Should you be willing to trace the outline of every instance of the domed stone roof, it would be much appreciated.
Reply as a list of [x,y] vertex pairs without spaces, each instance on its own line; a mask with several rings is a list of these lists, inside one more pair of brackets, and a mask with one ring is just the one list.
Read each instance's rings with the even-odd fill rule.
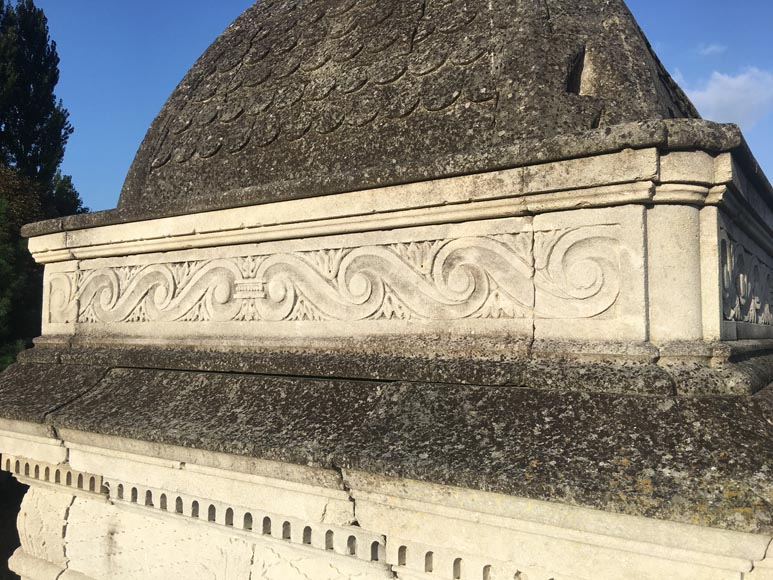
[[633,121],[699,116],[661,65],[622,0],[264,0],[253,5],[214,42],[180,83],[151,127],[131,167],[120,198],[119,209],[172,214],[296,198],[512,166],[518,148],[533,147],[552,137]]

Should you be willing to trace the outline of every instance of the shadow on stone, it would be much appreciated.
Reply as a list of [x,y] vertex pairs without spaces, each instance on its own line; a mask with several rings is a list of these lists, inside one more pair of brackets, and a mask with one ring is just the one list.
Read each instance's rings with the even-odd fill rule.
[[16,522],[23,496],[28,488],[18,482],[8,474],[0,472],[0,580],[18,580],[18,576],[8,570],[8,560],[19,545],[19,540],[16,526]]

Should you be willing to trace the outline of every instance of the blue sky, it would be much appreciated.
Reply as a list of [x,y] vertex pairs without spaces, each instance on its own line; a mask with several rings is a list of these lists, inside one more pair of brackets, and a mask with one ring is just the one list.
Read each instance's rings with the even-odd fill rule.
[[[48,16],[51,36],[58,43],[61,77],[57,92],[70,112],[75,131],[69,142],[62,171],[71,175],[86,204],[94,210],[115,207],[126,172],[147,129],[163,103],[193,62],[232,20],[251,4],[253,0],[102,0],[36,0]],[[628,0],[629,6],[668,69],[686,89],[706,119],[740,123],[752,148],[769,177],[773,179],[773,1],[767,0]]]

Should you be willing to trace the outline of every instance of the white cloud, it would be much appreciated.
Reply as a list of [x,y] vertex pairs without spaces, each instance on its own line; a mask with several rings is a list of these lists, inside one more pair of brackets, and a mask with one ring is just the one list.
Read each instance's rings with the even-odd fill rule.
[[697,53],[703,56],[712,56],[724,53],[728,47],[717,43],[707,44],[701,43],[696,50]]
[[738,123],[745,131],[750,129],[773,111],[773,73],[752,67],[735,76],[714,71],[708,80],[695,87],[687,87],[687,93],[704,117],[713,121]]
[[688,83],[686,78],[682,72],[681,69],[677,68],[672,76],[676,83],[681,87],[685,87]]

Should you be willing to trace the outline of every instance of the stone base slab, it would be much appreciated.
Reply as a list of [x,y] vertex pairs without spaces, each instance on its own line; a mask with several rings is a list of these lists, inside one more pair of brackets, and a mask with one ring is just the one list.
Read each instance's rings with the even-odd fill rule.
[[508,385],[535,389],[681,396],[752,395],[773,382],[773,341],[764,340],[723,343],[685,342],[657,346],[650,343],[598,343],[579,341],[529,341],[515,337],[450,337],[426,335],[415,337],[385,335],[377,338],[337,339],[284,339],[264,340],[258,346],[251,341],[201,341],[163,346],[140,340],[106,340],[47,338],[36,339],[36,348],[20,354],[19,363],[34,365],[93,365],[105,368],[115,367],[247,373],[266,375],[303,376],[398,381]]
[[[277,580],[392,578],[420,579],[619,580],[691,580],[770,579],[765,555],[773,536],[750,534],[615,514],[407,480],[396,480],[353,470],[341,469],[337,489],[312,483],[329,479],[323,472],[300,468],[288,480],[286,467],[265,462],[260,476],[230,469],[225,462],[220,469],[160,458],[152,445],[126,441],[135,452],[70,443],[69,463],[56,465],[29,458],[4,455],[2,465],[31,487],[19,517],[23,546],[12,559],[13,570],[31,580],[66,578],[77,580],[200,578],[209,579],[258,578]],[[205,452],[186,453],[189,462],[197,453],[206,461]],[[7,440],[4,452],[15,451]],[[341,499],[340,509],[332,508]]]

